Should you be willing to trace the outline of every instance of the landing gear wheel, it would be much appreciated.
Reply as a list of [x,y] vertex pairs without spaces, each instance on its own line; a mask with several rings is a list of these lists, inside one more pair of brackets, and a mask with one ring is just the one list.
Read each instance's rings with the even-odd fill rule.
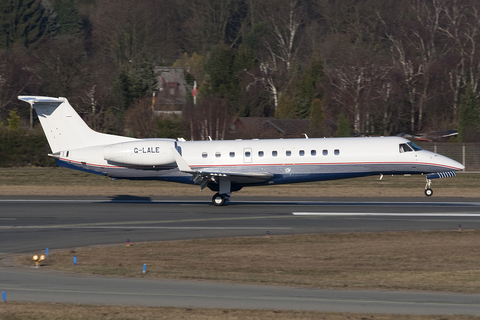
[[227,197],[218,193],[216,193],[212,198],[212,203],[216,206],[223,206],[225,203],[227,199]]
[[433,190],[431,188],[427,188],[426,190],[425,188],[425,195],[429,197],[433,195]]

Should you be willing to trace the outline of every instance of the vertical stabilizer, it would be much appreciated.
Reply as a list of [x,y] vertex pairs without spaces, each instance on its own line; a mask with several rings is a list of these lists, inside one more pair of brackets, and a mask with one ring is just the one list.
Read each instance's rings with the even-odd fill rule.
[[19,96],[18,99],[27,102],[35,109],[53,153],[61,151],[87,147],[97,145],[115,143],[134,139],[123,137],[99,133],[93,130],[87,125],[70,104],[66,98],[59,98],[35,96]]

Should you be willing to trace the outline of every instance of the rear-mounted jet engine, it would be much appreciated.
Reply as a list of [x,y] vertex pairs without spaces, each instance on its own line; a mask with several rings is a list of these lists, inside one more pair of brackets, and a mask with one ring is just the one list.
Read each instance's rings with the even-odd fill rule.
[[172,164],[175,164],[175,160],[171,148],[175,146],[175,140],[167,139],[147,139],[143,140],[126,142],[109,145],[104,147],[104,159],[108,161],[120,164],[146,166],[160,166]]

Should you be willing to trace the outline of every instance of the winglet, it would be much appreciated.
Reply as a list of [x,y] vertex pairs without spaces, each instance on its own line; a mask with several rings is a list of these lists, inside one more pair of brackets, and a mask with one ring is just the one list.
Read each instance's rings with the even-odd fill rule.
[[189,166],[180,154],[176,148],[172,147],[171,149],[173,153],[175,160],[180,171],[190,173],[194,172]]

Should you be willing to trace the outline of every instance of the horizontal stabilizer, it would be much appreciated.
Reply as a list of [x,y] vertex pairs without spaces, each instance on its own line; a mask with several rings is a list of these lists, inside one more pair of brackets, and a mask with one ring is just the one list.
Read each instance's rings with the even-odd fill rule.
[[446,172],[442,172],[430,174],[427,175],[427,179],[431,179],[444,178],[452,177],[456,176],[456,175],[455,171],[448,171]]
[[61,103],[65,101],[65,98],[60,97],[60,98],[49,97],[37,96],[18,96],[18,99],[25,102],[29,103],[32,105],[35,103]]

